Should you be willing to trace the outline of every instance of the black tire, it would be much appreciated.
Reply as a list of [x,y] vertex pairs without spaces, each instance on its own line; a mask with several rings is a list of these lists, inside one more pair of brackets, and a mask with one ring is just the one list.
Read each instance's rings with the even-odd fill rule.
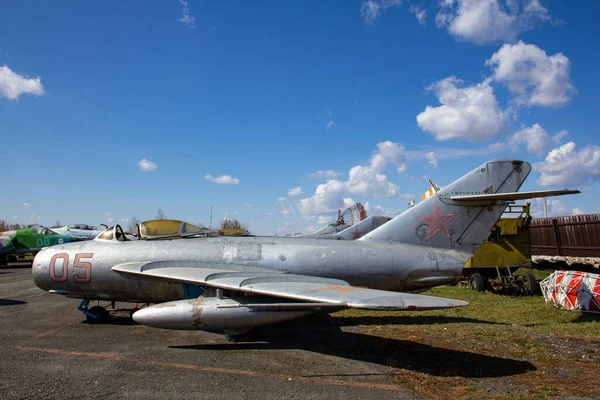
[[471,289],[481,292],[485,292],[485,283],[483,278],[481,274],[479,273],[472,273],[469,278],[469,282]]
[[108,311],[103,307],[99,306],[95,306],[88,310],[88,312],[94,315],[94,317],[88,315],[86,318],[87,318],[87,322],[92,323],[102,323],[108,320],[108,319],[110,315]]
[[526,295],[533,296],[537,294],[539,289],[539,285],[536,279],[532,273],[532,272],[528,271],[526,272],[525,272],[523,276],[525,284]]
[[0,257],[0,267],[7,267],[8,265],[8,261],[6,257],[5,256],[1,256],[3,257]]

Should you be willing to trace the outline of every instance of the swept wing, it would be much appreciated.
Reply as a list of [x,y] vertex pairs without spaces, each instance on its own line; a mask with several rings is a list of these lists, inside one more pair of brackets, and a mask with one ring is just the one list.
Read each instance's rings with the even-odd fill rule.
[[466,195],[451,196],[450,199],[459,202],[472,203],[483,202],[488,203],[492,201],[510,201],[527,199],[557,196],[580,193],[579,190],[560,189],[562,190],[544,190],[538,191],[518,192],[498,193],[488,194]]
[[235,291],[250,293],[297,301],[314,302],[314,308],[321,307],[325,304],[342,307],[383,310],[421,310],[450,308],[468,305],[464,301],[421,295],[370,289],[352,286],[342,280],[303,275],[263,271],[257,268],[253,271],[247,271],[248,267],[242,265],[181,261],[168,261],[170,262],[129,263],[113,266],[112,270],[120,274],[142,278],[167,280],[173,282],[189,283]]

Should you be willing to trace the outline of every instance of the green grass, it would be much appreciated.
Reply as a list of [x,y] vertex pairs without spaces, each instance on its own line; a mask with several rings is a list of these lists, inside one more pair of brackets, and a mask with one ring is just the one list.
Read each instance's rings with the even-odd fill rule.
[[401,316],[407,319],[412,318],[427,317],[435,325],[435,318],[430,317],[456,318],[458,322],[465,319],[476,320],[470,322],[475,322],[522,326],[546,330],[567,335],[600,338],[600,315],[576,312],[558,308],[546,303],[542,296],[531,296],[513,297],[486,292],[482,293],[471,290],[455,287],[436,287],[426,293],[430,295],[464,300],[470,303],[468,306],[454,309],[414,312],[378,312],[362,310],[344,310],[331,315],[335,317],[352,317],[367,316],[390,317]]

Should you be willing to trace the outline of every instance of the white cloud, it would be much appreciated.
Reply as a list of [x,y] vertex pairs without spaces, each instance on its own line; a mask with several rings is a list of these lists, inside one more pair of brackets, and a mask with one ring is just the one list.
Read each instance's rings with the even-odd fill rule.
[[244,203],[244,207],[248,208],[252,208],[252,204],[248,203]]
[[333,110],[329,109],[327,114],[330,118],[332,115],[332,111]]
[[418,21],[419,25],[426,25],[426,18],[427,12],[425,9],[421,8],[418,6],[411,6],[409,9],[411,13],[413,13]]
[[333,179],[337,178],[338,174],[336,171],[330,170],[318,170],[318,171],[308,174],[308,178],[316,180],[325,178],[328,179]]
[[378,143],[378,150],[373,152],[369,165],[358,165],[351,168],[349,172],[347,181],[332,179],[323,184],[318,185],[313,196],[300,200],[298,207],[299,212],[304,216],[332,213],[347,206],[344,201],[344,195],[350,194],[359,196],[380,198],[397,196],[399,192],[398,186],[390,182],[385,174],[381,173],[389,162],[397,166],[397,170],[400,174],[406,170],[406,156],[402,145],[389,141]]
[[544,161],[533,164],[533,170],[542,173],[537,183],[542,186],[572,186],[583,185],[600,180],[600,146],[588,145],[577,153],[575,143],[570,142],[550,151]]
[[302,193],[303,195],[303,189],[302,191],[301,187],[295,187],[293,188],[288,190],[288,196],[292,197],[301,195]]
[[278,197],[276,201],[276,203],[280,203],[288,199],[286,198],[288,197]]
[[325,128],[326,132],[330,132],[328,131],[333,127],[334,123],[333,119],[332,121],[330,121],[326,124]]
[[498,0],[442,0],[440,9],[436,17],[436,26],[447,28],[449,33],[457,39],[473,42],[480,45],[498,41],[514,41],[520,33],[532,29],[537,21],[546,21],[550,19],[547,10],[536,0],[526,0],[522,1],[516,0],[507,1],[507,7],[503,7]]
[[403,145],[389,141],[377,143],[378,151],[374,152],[370,160],[370,165],[373,170],[378,171],[382,171],[387,164],[388,163],[393,163],[397,168],[397,173],[404,173],[407,168],[407,154]]
[[552,142],[559,143],[562,137],[568,134],[567,130],[562,130],[552,137],[539,124],[535,124],[528,128],[524,128],[509,137],[509,144],[513,151],[517,151],[523,145],[525,145],[528,152],[533,154],[540,155],[546,151],[550,150]]
[[[569,209],[560,199],[554,199],[546,198],[547,216],[552,217],[572,215],[581,215],[586,213],[579,208]],[[531,209],[530,211],[532,216],[536,218],[544,217],[544,198],[538,198],[536,199],[532,199]]]
[[398,7],[402,4],[402,0],[367,0],[362,2],[361,9],[361,14],[365,23],[372,23],[386,10],[391,7]]
[[229,175],[223,175],[216,177],[214,177],[210,174],[206,174],[204,178],[210,180],[215,183],[220,184],[239,184],[240,182],[239,178],[234,178]]
[[294,213],[295,212],[294,208],[292,204],[286,204],[281,206],[281,214],[286,216]]
[[31,204],[26,202],[24,202],[23,205],[24,208],[28,208],[31,207]]
[[11,218],[16,219],[20,218],[18,217],[20,216],[14,216]]
[[143,171],[147,172],[156,170],[158,168],[157,164],[148,160],[144,158],[138,162],[138,164],[139,168]]
[[509,90],[516,96],[514,100],[518,105],[534,106],[557,107],[565,105],[577,92],[570,80],[570,60],[560,52],[549,57],[543,49],[520,41],[516,45],[504,44],[485,64],[493,69],[492,78],[497,81],[506,84]]
[[34,78],[28,78],[24,75],[13,72],[7,65],[0,66],[0,97],[5,97],[9,99],[16,100],[21,94],[32,94],[38,96],[42,96],[45,92],[40,77]]
[[268,217],[273,216],[276,214],[272,212],[265,212],[264,215]]
[[191,16],[189,8],[188,3],[186,0],[179,0],[179,1],[183,8],[183,14],[177,21],[189,26],[191,28],[195,28],[195,17]]
[[427,89],[434,91],[442,105],[438,107],[427,106],[424,112],[417,115],[417,122],[420,128],[431,133],[436,140],[442,141],[452,139],[461,139],[469,141],[477,141],[490,140],[499,134],[507,122],[507,113],[500,109],[492,88],[487,80],[476,85],[462,88],[457,87],[463,82],[454,76],[438,81]]

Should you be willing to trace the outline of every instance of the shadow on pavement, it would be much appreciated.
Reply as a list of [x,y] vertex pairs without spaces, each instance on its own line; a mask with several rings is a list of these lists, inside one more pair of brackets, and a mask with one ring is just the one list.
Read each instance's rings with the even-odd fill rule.
[[19,300],[9,299],[0,299],[0,306],[10,306],[15,305],[26,304],[27,302]]
[[[351,332],[343,332],[335,323],[335,317],[332,322],[319,318],[307,318],[290,323],[261,328],[259,338],[262,342],[200,344],[194,345],[172,346],[169,348],[189,350],[217,350],[221,351],[299,349],[328,355],[439,376],[455,376],[471,378],[498,377],[516,375],[535,370],[535,366],[529,362],[479,354],[467,351],[453,350],[410,341],[386,338]],[[369,317],[370,323],[375,323],[374,318]],[[438,317],[431,317],[438,323]],[[396,324],[396,317],[392,317]],[[385,324],[384,320],[378,323]]]

